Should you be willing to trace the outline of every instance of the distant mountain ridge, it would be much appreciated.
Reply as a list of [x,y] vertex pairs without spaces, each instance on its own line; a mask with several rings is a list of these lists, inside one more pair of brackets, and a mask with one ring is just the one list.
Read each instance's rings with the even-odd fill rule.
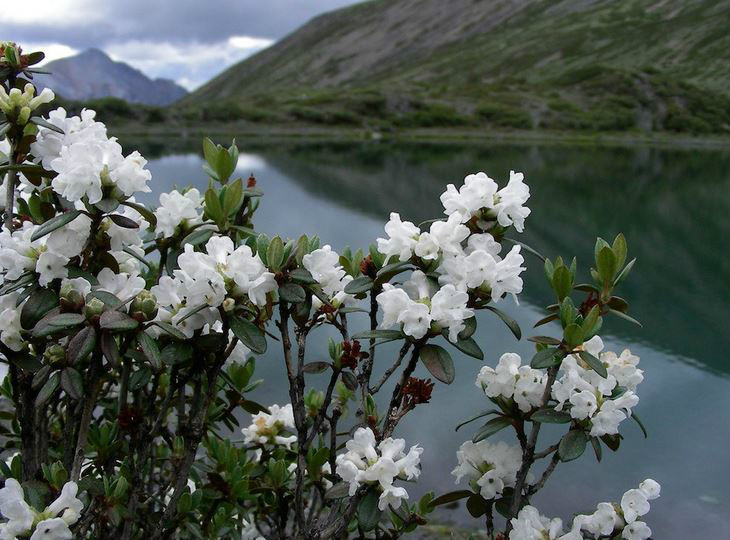
[[171,80],[161,78],[151,79],[142,72],[122,62],[114,61],[101,50],[92,48],[84,51],[77,55],[52,61],[43,66],[43,71],[49,71],[51,75],[39,75],[36,79],[38,86],[51,88],[55,93],[69,100],[82,101],[106,97],[116,97],[132,103],[163,106],[171,104],[187,94],[187,90]]
[[724,131],[728,123],[730,91],[729,27],[730,3],[711,0],[438,0],[373,0],[320,15],[272,46],[235,65],[182,100],[182,105],[229,101],[311,121],[329,123],[356,121],[384,115],[415,125],[471,122],[470,118],[513,127],[667,130],[688,125],[699,131]]

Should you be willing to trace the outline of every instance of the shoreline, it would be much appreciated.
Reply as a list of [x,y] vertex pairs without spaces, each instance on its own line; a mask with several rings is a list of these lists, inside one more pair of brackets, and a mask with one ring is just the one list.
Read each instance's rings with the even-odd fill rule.
[[668,133],[599,133],[533,131],[433,128],[406,129],[380,132],[361,128],[341,128],[310,126],[288,126],[245,124],[228,125],[214,124],[206,125],[112,124],[111,131],[119,136],[168,137],[184,138],[207,135],[213,136],[218,135],[234,136],[240,139],[256,138],[301,140],[306,139],[323,141],[332,140],[353,142],[358,141],[381,142],[457,142],[462,143],[489,142],[519,144],[580,145],[599,147],[629,147],[633,146],[686,149],[730,150],[730,137],[676,135]]

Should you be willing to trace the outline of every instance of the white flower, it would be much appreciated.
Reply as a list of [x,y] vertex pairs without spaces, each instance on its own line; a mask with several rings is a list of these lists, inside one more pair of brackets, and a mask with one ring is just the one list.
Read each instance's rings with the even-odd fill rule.
[[420,456],[423,449],[417,446],[412,446],[408,453],[404,453],[405,443],[403,439],[386,438],[376,448],[376,440],[371,428],[360,428],[356,430],[351,440],[346,443],[346,453],[338,455],[336,460],[337,466],[336,472],[345,482],[349,483],[349,492],[352,497],[361,484],[377,484],[380,488],[379,508],[384,511],[389,505],[396,509],[400,506],[402,499],[408,499],[408,493],[403,487],[394,487],[393,483],[397,478],[410,480],[419,477]]
[[[429,233],[422,233],[421,236],[428,235],[424,240],[420,238],[415,250],[417,255],[424,259],[436,259],[439,251],[444,254],[450,254],[454,255],[462,253],[461,243],[469,236],[470,231],[462,222],[460,214],[454,213],[449,216],[448,220],[444,221],[437,221],[431,224]],[[434,254],[433,246],[437,246]]]
[[467,308],[468,294],[464,292],[457,291],[453,285],[447,284],[440,289],[431,299],[431,319],[441,326],[449,329],[449,340],[455,343],[458,339],[458,333],[462,331],[465,327],[465,320],[474,316],[474,310]]
[[107,140],[106,127],[102,123],[94,121],[95,111],[86,109],[82,110],[80,116],[67,117],[67,112],[62,108],[57,108],[49,113],[47,121],[61,129],[63,134],[44,127],[39,127],[35,142],[31,144],[31,150],[36,162],[40,162],[47,169],[51,169],[51,162],[60,155],[62,148],[84,140]]
[[510,540],[556,540],[562,533],[562,522],[558,517],[551,520],[544,516],[540,515],[536,508],[528,505],[522,508],[519,512],[516,518],[511,518],[511,523],[513,527],[509,537]]
[[[132,228],[122,227],[113,222],[109,217],[102,220],[102,226],[110,240],[110,246],[113,251],[121,252],[125,248],[133,246],[142,246],[142,239],[140,235],[149,226],[146,220],[135,210],[128,206],[124,206],[119,209],[115,213],[127,218],[138,224],[138,228]],[[134,196],[127,199],[131,202],[135,202]]]
[[64,278],[68,275],[68,271],[66,265],[69,261],[68,257],[49,251],[44,251],[39,255],[36,265],[36,270],[39,274],[39,283],[43,288],[54,279],[59,278]]
[[73,536],[66,522],[60,518],[44,519],[36,525],[35,530],[29,540],[72,540]]
[[188,190],[183,194],[176,190],[169,193],[164,193],[159,196],[160,205],[155,211],[155,215],[157,219],[156,234],[166,237],[170,237],[174,235],[179,226],[183,231],[202,222],[201,213],[200,215],[203,198],[197,189],[193,188]]
[[77,522],[83,509],[83,503],[77,498],[78,490],[78,485],[74,482],[67,482],[62,488],[60,495],[43,511],[45,515],[57,516],[61,513],[61,518],[65,524],[72,525]]
[[98,284],[98,289],[103,290],[112,294],[123,301],[135,296],[145,288],[145,279],[135,274],[129,274],[121,272],[117,275],[110,268],[103,268],[97,276]]
[[457,214],[462,222],[466,222],[482,208],[492,208],[494,205],[494,200],[498,187],[495,181],[490,178],[483,172],[469,175],[465,178],[463,186],[457,191],[454,185],[449,184],[446,191],[441,195],[440,199],[444,207],[444,212],[448,215]]
[[0,341],[12,350],[19,351],[24,347],[25,343],[21,336],[21,329],[20,318],[21,308],[16,306],[17,299],[19,295],[18,291],[1,296],[0,299]]
[[491,398],[502,396],[509,398],[513,396],[521,362],[521,358],[518,354],[512,353],[505,353],[500,358],[496,367],[494,368],[487,366],[482,367],[475,382],[478,388],[482,388],[486,395]]
[[6,537],[11,538],[21,534],[26,534],[32,527],[35,515],[33,509],[25,502],[23,489],[17,481],[13,478],[9,478],[5,481],[5,485],[0,491],[0,514],[9,521],[3,525]]
[[386,256],[386,263],[392,256],[398,256],[401,261],[406,261],[410,258],[417,243],[420,231],[414,224],[408,221],[402,222],[398,213],[390,213],[390,219],[385,226],[385,232],[389,235],[389,239],[377,238],[378,251]]
[[540,370],[532,369],[529,365],[521,366],[521,357],[514,353],[505,353],[500,359],[496,368],[486,366],[481,369],[476,380],[476,385],[483,390],[488,397],[493,398],[500,396],[514,399],[521,411],[528,412],[542,404],[542,398],[546,382],[546,375]]
[[661,488],[660,484],[652,479],[647,479],[641,483],[639,488],[644,494],[648,500],[653,500],[659,497],[661,492]]
[[138,151],[134,151],[133,153],[123,159],[115,168],[110,171],[109,176],[116,186],[126,197],[130,197],[136,192],[149,192],[152,190],[147,186],[147,182],[151,179],[151,173],[143,168],[148,161],[140,155]]
[[[313,277],[322,287],[322,289],[327,296],[339,306],[350,303],[354,300],[354,296],[344,293],[344,288],[353,278],[347,274],[339,262],[340,255],[331,249],[330,245],[326,245],[321,248],[313,251],[305,255],[302,260],[302,265],[311,273]],[[317,304],[316,308],[321,307]]]
[[494,444],[484,441],[476,443],[465,441],[457,452],[458,465],[453,469],[451,474],[455,476],[457,485],[465,477],[473,489],[481,494],[484,498],[491,499],[500,495],[505,487],[514,487],[516,480],[516,476],[521,464],[522,453],[518,446],[510,446],[501,441]]
[[624,519],[629,524],[635,521],[639,517],[645,515],[651,509],[646,495],[641,489],[630,489],[623,495],[620,503]]
[[645,540],[649,539],[652,533],[651,530],[646,523],[639,521],[635,521],[625,526],[622,533],[622,538],[629,540]]
[[83,250],[86,245],[90,232],[91,219],[85,215],[79,215],[72,221],[60,228],[50,233],[46,240],[46,246],[48,250],[60,255],[70,258],[78,256]]
[[292,405],[288,404],[283,407],[274,404],[269,407],[269,412],[260,412],[252,417],[252,424],[242,430],[246,444],[274,444],[281,445],[287,448],[291,448],[291,445],[297,441],[297,435],[286,436],[282,434],[287,430],[294,430],[295,426]]
[[595,536],[610,535],[614,530],[619,520],[613,505],[609,503],[603,502],[597,505],[596,511],[592,514],[583,517],[582,527]]
[[414,301],[409,297],[405,290],[398,288],[386,283],[383,287],[383,291],[376,297],[377,302],[383,312],[383,319],[380,325],[381,328],[389,328],[397,324],[403,324],[405,333],[417,339],[423,337],[430,327],[430,310],[425,304]]
[[504,227],[513,225],[518,232],[523,232],[525,219],[530,213],[530,209],[522,205],[528,200],[530,195],[529,188],[524,182],[524,175],[510,170],[510,178],[507,186],[497,192],[497,203],[493,206],[497,213],[497,222]]

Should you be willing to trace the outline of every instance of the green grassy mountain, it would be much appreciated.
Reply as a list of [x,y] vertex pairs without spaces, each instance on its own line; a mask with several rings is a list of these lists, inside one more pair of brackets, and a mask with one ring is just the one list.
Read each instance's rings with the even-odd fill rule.
[[296,122],[373,127],[490,126],[519,129],[679,131],[701,133],[720,133],[730,130],[730,3],[710,0],[448,0],[372,0],[317,17],[271,47],[223,72],[181,102],[187,119],[262,122]]

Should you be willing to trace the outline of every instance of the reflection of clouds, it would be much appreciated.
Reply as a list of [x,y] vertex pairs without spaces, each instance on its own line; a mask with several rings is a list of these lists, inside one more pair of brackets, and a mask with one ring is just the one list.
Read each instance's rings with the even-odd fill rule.
[[251,172],[250,171],[263,169],[267,167],[267,163],[261,156],[254,154],[239,154],[236,170],[241,173]]

